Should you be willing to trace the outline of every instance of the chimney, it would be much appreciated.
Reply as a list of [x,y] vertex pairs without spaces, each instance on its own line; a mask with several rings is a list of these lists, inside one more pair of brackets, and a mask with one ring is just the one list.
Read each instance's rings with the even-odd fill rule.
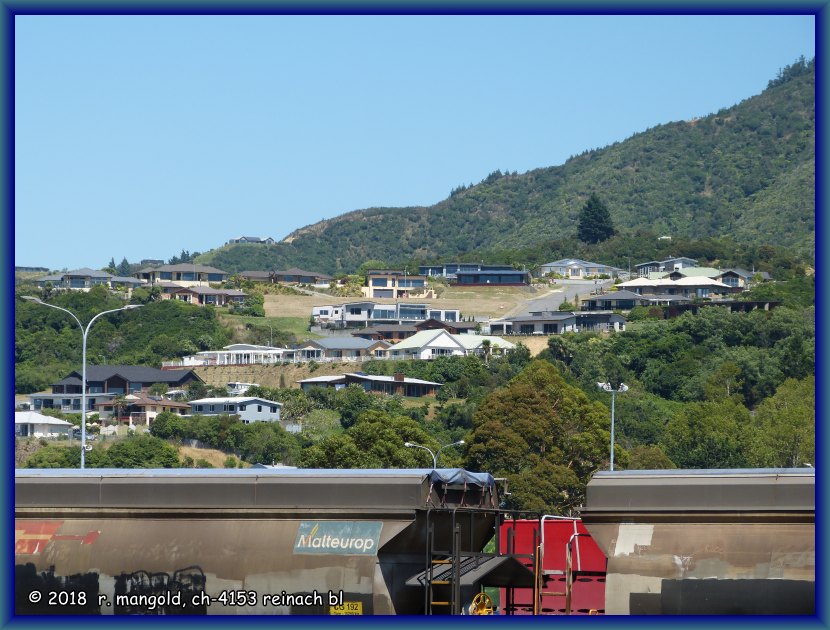
[[401,372],[398,372],[394,373],[394,381],[397,382],[403,382],[405,377],[403,373]]

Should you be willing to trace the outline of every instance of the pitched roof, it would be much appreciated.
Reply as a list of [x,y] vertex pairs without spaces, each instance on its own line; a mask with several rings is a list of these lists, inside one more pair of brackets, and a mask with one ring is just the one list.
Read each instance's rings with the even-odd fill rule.
[[627,290],[619,290],[615,291],[611,291],[606,293],[590,296],[589,298],[585,298],[585,301],[608,300],[619,300],[644,299],[644,296]]
[[[87,367],[86,379],[88,383],[92,381],[103,381],[119,375],[131,382],[168,383],[177,383],[192,375],[198,380],[203,380],[192,370],[165,370],[144,366],[118,365],[95,365]],[[79,383],[82,376],[80,371],[73,371],[63,379],[55,384],[74,384]],[[79,380],[68,380],[74,378]]]
[[442,328],[421,331],[393,345],[388,349],[391,351],[396,351],[421,348],[429,344],[442,335],[446,335],[456,345],[460,348],[463,348],[459,342],[454,340],[452,335]]
[[283,403],[258,397],[242,396],[236,397],[212,397],[189,401],[189,405],[191,406],[195,404],[241,404],[253,401],[260,401],[266,404],[282,407]]
[[142,273],[163,272],[167,271],[176,272],[186,272],[215,273],[228,275],[228,273],[214,267],[189,263],[179,263],[181,264],[169,265],[165,265],[154,267],[147,267],[135,273]]
[[288,275],[311,276],[332,279],[333,277],[323,273],[303,270],[295,267],[293,267],[283,271],[275,271],[274,273],[277,275]]
[[72,423],[36,412],[32,411],[22,411],[20,412],[15,412],[15,424],[42,424],[56,426],[71,426]]
[[496,347],[506,349],[515,349],[515,344],[507,341],[500,337],[494,336],[470,334],[460,334],[456,335],[451,335],[453,339],[461,344],[466,350],[473,350],[481,347],[485,340],[489,341],[492,347]]
[[297,347],[302,347],[315,344],[326,350],[366,350],[378,344],[384,344],[388,346],[387,342],[379,340],[366,339],[349,335],[350,336],[336,336],[323,338],[310,341]]
[[582,259],[569,258],[567,259],[562,259],[540,265],[540,267],[557,266],[568,266],[575,265],[587,267],[602,267],[612,269],[616,269],[610,265],[582,260]]

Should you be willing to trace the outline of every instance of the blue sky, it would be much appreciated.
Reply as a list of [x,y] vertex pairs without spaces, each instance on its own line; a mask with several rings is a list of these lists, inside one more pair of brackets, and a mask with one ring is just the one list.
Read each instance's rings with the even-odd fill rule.
[[299,227],[362,207],[431,205],[447,197],[452,187],[478,182],[496,169],[522,172],[560,164],[583,150],[605,146],[660,124],[707,115],[761,92],[782,66],[815,54],[815,21],[812,16],[16,16],[15,22],[15,264],[55,269],[104,266],[111,260],[168,259],[183,250],[204,252],[240,235],[283,237]]

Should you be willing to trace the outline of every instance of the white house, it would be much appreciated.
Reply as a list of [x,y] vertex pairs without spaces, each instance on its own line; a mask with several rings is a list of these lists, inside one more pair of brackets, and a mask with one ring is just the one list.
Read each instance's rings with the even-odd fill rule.
[[450,356],[481,355],[485,354],[485,341],[489,341],[489,354],[499,354],[514,349],[515,345],[499,337],[482,335],[462,334],[454,335],[442,329],[434,329],[419,332],[390,347],[387,351],[387,358],[392,359],[431,359],[441,356]]
[[562,259],[544,264],[539,267],[537,271],[538,275],[542,276],[549,273],[554,273],[565,278],[581,279],[586,278],[595,278],[602,275],[611,277],[619,275],[621,269],[600,263],[591,262],[580,259],[569,258],[571,259]]
[[68,436],[73,425],[69,422],[48,416],[32,411],[24,411],[20,412],[15,412],[15,435],[19,437],[35,437],[39,438],[43,437],[54,438],[64,435]]
[[238,397],[206,398],[190,401],[191,412],[195,414],[206,415],[230,414],[239,416],[243,423],[248,424],[259,421],[268,422],[279,422],[282,403],[256,397],[236,396]]

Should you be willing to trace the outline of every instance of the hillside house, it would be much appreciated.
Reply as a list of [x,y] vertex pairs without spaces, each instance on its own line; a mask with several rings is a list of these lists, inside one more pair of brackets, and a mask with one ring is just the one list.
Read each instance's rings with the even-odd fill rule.
[[666,294],[676,296],[682,296],[690,298],[708,298],[732,293],[736,290],[729,286],[712,278],[702,276],[700,277],[682,277],[676,280],[668,278],[655,279],[639,278],[618,284],[618,289],[625,289],[641,295],[649,295]]
[[159,413],[166,412],[173,413],[177,415],[185,415],[189,409],[189,405],[184,402],[175,401],[161,396],[153,396],[137,394],[129,394],[124,397],[123,404],[119,405],[114,404],[112,400],[96,403],[96,409],[102,424],[107,421],[127,424],[131,426],[149,426]]
[[104,286],[110,289],[120,289],[126,291],[129,295],[134,288],[145,284],[137,278],[115,276],[103,271],[82,268],[77,270],[46,276],[37,279],[35,282],[41,289],[51,284],[52,288],[87,292],[95,286]]
[[206,286],[210,283],[221,283],[227,281],[229,274],[214,267],[189,263],[172,265],[164,265],[156,267],[146,267],[132,274],[137,278],[151,285],[156,285],[160,283],[175,283],[182,287]]
[[273,245],[276,241],[271,237],[243,236],[230,239],[227,244],[256,244]]
[[490,334],[551,335],[562,334],[568,332],[600,332],[625,330],[626,319],[621,315],[609,312],[583,311],[579,312],[559,311],[541,311],[515,317],[491,321],[489,325]]
[[635,265],[638,277],[648,277],[650,273],[659,272],[669,272],[684,268],[697,266],[698,260],[686,257],[675,257],[669,258],[662,261],[650,261]]
[[312,318],[315,323],[325,328],[362,328],[379,324],[412,324],[430,319],[452,322],[460,321],[460,311],[456,309],[441,309],[431,308],[427,303],[410,303],[382,304],[371,301],[358,301],[337,305],[331,305],[313,306],[312,311]]
[[[171,388],[183,388],[193,381],[204,382],[193,370],[163,370],[151,367],[122,365],[102,365],[100,366],[88,366],[86,378],[87,410],[94,411],[99,403],[107,401],[119,395],[146,393],[153,384],[158,383],[164,384]],[[46,408],[57,409],[66,412],[80,412],[82,393],[82,371],[74,371],[51,386],[52,393],[37,393],[29,395],[34,410]]]
[[387,298],[398,299],[405,299],[416,295],[422,298],[427,290],[426,277],[421,275],[410,275],[406,271],[390,270],[368,270],[366,284],[362,289],[363,295],[371,299]]
[[442,263],[431,265],[424,265],[419,267],[419,274],[432,277],[442,277],[452,281],[457,279],[458,272],[467,273],[499,271],[505,271],[510,272],[515,270],[512,265],[500,265],[498,264],[488,265],[481,263],[464,263],[456,262],[454,263]]
[[287,362],[294,362],[297,354],[294,349],[248,344],[231,344],[219,350],[200,351],[194,355],[190,355],[177,360],[163,362],[162,369],[169,369],[185,367],[214,366],[261,365],[272,365]]
[[537,269],[537,275],[541,277],[550,274],[556,274],[563,278],[576,279],[597,278],[600,276],[617,277],[622,270],[612,266],[576,259],[570,258],[568,259],[562,259],[541,265]]
[[389,359],[400,360],[407,360],[416,359],[427,360],[436,358],[440,356],[499,355],[514,349],[515,345],[501,338],[492,336],[463,334],[454,335],[442,329],[422,331],[388,348],[386,355]]
[[330,387],[336,389],[341,389],[355,383],[362,387],[366,392],[411,397],[434,396],[442,384],[408,377],[398,372],[393,376],[371,375],[360,372],[338,375],[314,377],[297,381],[304,391],[308,391],[314,387]]
[[330,362],[334,361],[351,362],[359,362],[384,358],[386,349],[391,346],[387,341],[350,336],[334,336],[305,342],[295,348],[297,361],[305,361]]
[[280,422],[282,403],[257,397],[238,396],[234,397],[216,397],[206,398],[190,401],[189,405],[192,414],[207,415],[219,415],[223,414],[238,415],[244,424],[249,424],[253,422]]
[[529,285],[531,280],[530,273],[524,270],[511,269],[511,270],[460,271],[456,273],[455,284],[466,286],[520,286]]
[[14,425],[15,437],[56,438],[63,436],[69,436],[73,426],[72,423],[56,418],[31,411],[15,412]]
[[771,280],[770,274],[766,272],[752,272],[737,268],[723,270],[713,278],[733,288],[746,289],[750,289],[756,278],[762,281],[767,281]]

